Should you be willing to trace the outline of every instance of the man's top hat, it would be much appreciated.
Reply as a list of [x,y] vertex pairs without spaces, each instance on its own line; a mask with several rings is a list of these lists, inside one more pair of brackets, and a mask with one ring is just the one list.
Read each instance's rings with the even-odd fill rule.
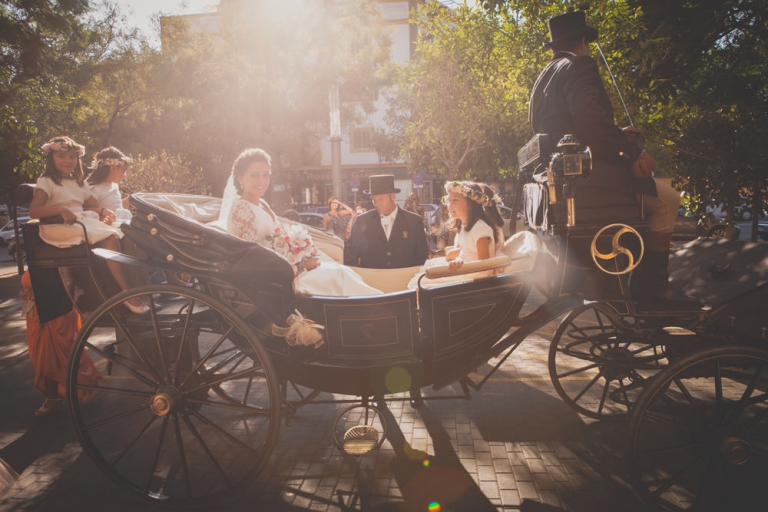
[[375,195],[395,193],[402,191],[394,186],[394,175],[372,175],[370,178],[370,189],[363,192],[371,196]]
[[586,25],[585,17],[585,13],[580,11],[560,15],[549,19],[548,23],[550,35],[550,41],[542,44],[549,49],[554,43],[566,40],[581,37],[587,37],[587,42],[591,42],[597,39],[597,30]]

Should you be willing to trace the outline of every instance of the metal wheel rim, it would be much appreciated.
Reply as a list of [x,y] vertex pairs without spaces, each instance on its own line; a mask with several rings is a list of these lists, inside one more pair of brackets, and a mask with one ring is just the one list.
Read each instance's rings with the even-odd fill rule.
[[[633,411],[629,431],[632,481],[646,502],[662,510],[754,510],[747,505],[755,499],[742,491],[761,492],[761,502],[765,497],[764,482],[768,472],[768,351],[753,348],[732,346],[708,349],[688,356],[670,366],[654,380]],[[729,366],[738,362],[748,362],[752,364],[735,371]],[[744,449],[749,450],[749,457],[744,458]],[[753,485],[755,480],[762,480],[762,484]]]
[[[619,419],[626,416],[652,374],[660,370],[665,357],[660,346],[651,341],[633,339],[616,326],[613,315],[609,309],[599,304],[589,304],[573,310],[561,322],[551,341],[548,363],[551,381],[560,397],[572,408],[586,416],[597,419]],[[610,358],[611,349],[618,353],[625,352],[632,357],[623,361]],[[582,323],[588,316],[594,316],[594,326],[576,325],[577,320]]]
[[[197,290],[181,287],[148,285],[116,295],[97,309],[86,321],[74,344],[68,368],[67,387],[70,418],[84,451],[113,482],[147,499],[170,503],[197,503],[228,495],[244,486],[267,462],[278,437],[280,418],[280,400],[276,375],[265,351],[249,326],[222,303]],[[219,332],[201,330],[198,359],[187,355],[192,331],[199,323],[196,316],[184,312],[167,316],[153,306],[152,312],[141,317],[127,313],[121,303],[132,297],[151,297],[159,292],[194,305],[186,310],[228,327]],[[111,339],[107,319],[115,324],[122,323],[122,329],[111,328],[114,332],[130,330],[131,323],[151,322],[156,345],[161,340],[162,352],[139,348],[138,352],[127,342],[133,357],[140,359],[139,352],[145,356],[145,361],[132,361],[115,353],[107,353],[88,339],[96,332],[106,332],[105,338]],[[93,386],[80,385],[75,377],[86,364],[81,357],[84,351],[102,358],[112,370],[119,369],[118,377]],[[229,335],[234,332],[241,333],[253,355],[253,367],[243,369],[235,364],[240,358]],[[243,400],[240,406],[215,397],[215,386],[240,387]],[[175,333],[169,326],[169,319],[183,324],[177,347],[168,348],[168,341]],[[126,431],[115,447],[109,446],[105,428]],[[89,404],[78,393],[98,392]],[[149,468],[138,468],[147,452],[151,460]],[[148,449],[153,438],[157,446]],[[120,378],[124,383],[112,386]],[[253,388],[244,389],[249,381]]]

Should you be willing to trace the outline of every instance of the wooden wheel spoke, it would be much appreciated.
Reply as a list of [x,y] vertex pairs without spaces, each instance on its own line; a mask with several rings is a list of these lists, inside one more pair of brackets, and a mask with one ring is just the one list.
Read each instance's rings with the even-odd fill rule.
[[238,411],[253,415],[262,416],[270,416],[270,411],[267,409],[226,402],[215,402],[204,400],[191,399],[186,401],[191,404],[196,404]]
[[236,380],[257,373],[259,369],[253,368],[244,370],[235,374],[226,374],[220,378],[205,382],[193,388],[185,390],[185,394],[188,394],[217,385],[230,380]]
[[168,370],[163,347],[163,343],[158,320],[156,308],[151,296],[150,297],[149,303],[150,311],[150,315],[155,335],[156,349],[159,357],[159,361],[162,372],[163,381],[168,382]]
[[139,359],[141,363],[147,367],[151,372],[156,382],[160,382],[161,379],[153,365],[147,360],[128,329],[122,321],[122,319],[114,312],[114,307],[109,310],[109,314],[126,339],[131,348]]
[[135,377],[148,386],[155,388],[159,385],[159,381],[150,379],[147,376],[140,373],[126,364],[117,357],[102,350],[89,342],[85,342],[85,346],[93,351],[105,359],[125,369],[135,376]]
[[697,432],[694,429],[686,425],[677,422],[673,420],[659,415],[647,409],[646,415],[651,419],[657,422],[675,427],[679,429],[684,430],[690,432]]
[[654,496],[658,498],[659,496],[670,489],[676,482],[682,476],[691,469],[698,466],[701,462],[707,459],[708,455],[703,455],[688,464],[672,476],[662,481],[665,483],[659,486],[656,490],[651,493]]
[[189,470],[187,465],[186,454],[182,437],[178,415],[174,413],[173,418],[173,425],[175,437],[177,441],[181,463],[187,494],[191,499],[192,496],[192,486],[191,486]]
[[205,363],[215,352],[228,337],[233,330],[234,330],[234,326],[230,325],[229,327],[221,336],[213,346],[207,353],[196,365],[190,373],[184,380],[179,386],[183,388],[187,381],[192,375],[196,374]]
[[[176,358],[176,361],[182,361],[182,357],[187,344],[188,336],[196,301],[194,299],[190,299],[185,317],[183,330]],[[178,370],[174,373],[173,380],[174,385],[178,384],[179,372]]]
[[572,370],[565,372],[561,374],[557,374],[557,379],[562,379],[568,377],[577,373],[579,373],[596,368],[599,366],[596,362],[592,364],[588,365]]
[[691,443],[687,444],[683,444],[679,445],[653,449],[652,450],[638,451],[636,455],[639,456],[655,456],[663,454],[667,454],[695,448],[702,446],[700,443]]
[[152,461],[148,480],[145,487],[144,492],[145,495],[149,494],[150,489],[162,448],[169,420],[168,416],[164,417],[159,436],[156,450]]
[[182,417],[189,430],[198,441],[210,460],[226,483],[227,487],[231,489],[232,484],[211,451],[194,425],[189,417],[183,414]]
[[253,455],[257,457],[261,455],[259,451],[248,445],[217,425],[208,418],[197,411],[190,411],[190,413],[221,435],[223,437],[240,446]]
[[605,379],[605,383],[604,387],[599,404],[597,412],[598,416],[599,415],[601,414],[604,406],[610,384],[612,381],[608,379]]
[[598,373],[585,387],[573,400],[574,403],[579,401],[578,400],[597,382],[598,379],[602,377],[602,373]]
[[146,402],[134,408],[104,419],[94,423],[87,425],[81,426],[82,430],[87,431],[92,429],[97,428],[110,423],[114,421],[128,417],[139,412],[147,410],[149,406]]
[[108,467],[113,468],[130,449],[144,434],[147,430],[154,422],[159,416],[153,415],[152,416],[149,421],[145,424],[143,428],[137,432],[133,439],[124,447],[115,459]]
[[75,384],[76,389],[95,391],[105,393],[109,393],[133,396],[143,397],[147,398],[153,396],[154,393],[149,391],[143,391],[131,389],[119,388],[115,388],[103,386],[99,386],[80,384]]
[[[764,362],[757,367],[754,375],[753,375],[739,400],[727,421],[729,423],[737,420],[747,405],[751,405],[753,403],[758,403],[762,400],[755,402],[751,402],[751,396],[754,391],[761,376],[765,365]],[[766,393],[760,396],[766,396]]]

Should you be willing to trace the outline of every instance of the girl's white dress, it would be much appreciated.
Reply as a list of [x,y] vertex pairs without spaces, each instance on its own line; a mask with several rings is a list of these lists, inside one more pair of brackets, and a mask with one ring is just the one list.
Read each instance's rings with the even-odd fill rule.
[[[310,295],[331,296],[354,296],[381,295],[382,292],[367,285],[358,274],[349,268],[339,264],[321,252],[319,256],[321,265],[314,269],[301,272],[294,281],[294,288],[297,293]],[[276,229],[279,225],[276,216],[267,203],[261,199],[261,207],[242,199],[238,199],[232,206],[227,219],[227,232],[244,240],[256,242],[272,251],[272,239]]]
[[[456,234],[454,247],[461,249],[459,256],[464,262],[479,261],[477,250],[477,241],[483,238],[490,237],[489,253],[492,257],[501,254],[501,248],[497,251],[493,229],[483,220],[479,218],[469,231],[463,229]],[[467,274],[443,277],[435,279],[422,279],[422,286],[444,284],[454,282],[468,281],[480,277],[485,277],[493,274],[493,270]],[[419,275],[429,268],[436,266],[448,265],[444,257],[429,259],[421,270],[408,284],[408,289],[416,289]]]
[[[37,181],[37,188],[46,192],[48,199],[45,205],[49,206],[62,205],[71,210],[86,228],[89,243],[93,244],[114,235],[122,239],[123,233],[115,226],[110,226],[100,221],[96,212],[84,211],[83,206],[85,201],[92,196],[90,186],[86,181],[80,187],[75,180],[62,179],[61,185],[57,185],[53,180],[47,177],[40,177]],[[40,236],[43,241],[51,245],[61,248],[73,247],[80,244],[84,241],[83,228],[78,224],[53,224],[40,226]]]
[[91,193],[98,203],[98,207],[103,207],[113,211],[116,218],[112,225],[117,228],[124,222],[128,222],[132,217],[131,211],[122,207],[122,195],[118,183],[104,181],[91,186]]

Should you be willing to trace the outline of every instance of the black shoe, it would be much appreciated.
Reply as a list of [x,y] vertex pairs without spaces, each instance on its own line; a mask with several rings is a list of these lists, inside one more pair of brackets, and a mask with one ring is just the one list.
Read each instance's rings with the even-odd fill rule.
[[418,408],[422,406],[424,402],[423,398],[419,389],[410,391],[410,399],[409,404],[414,408]]

